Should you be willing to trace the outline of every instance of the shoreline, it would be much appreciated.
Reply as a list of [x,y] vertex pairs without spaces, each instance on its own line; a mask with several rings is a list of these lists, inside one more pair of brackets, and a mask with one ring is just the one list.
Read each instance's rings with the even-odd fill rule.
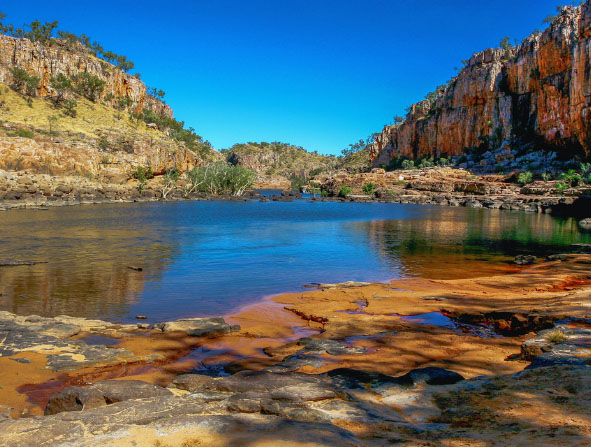
[[[63,349],[25,347],[18,353],[0,359],[5,375],[0,381],[2,395],[12,389],[23,397],[34,396],[35,402],[43,402],[52,394],[68,386],[108,379],[141,380],[161,386],[169,385],[176,376],[204,367],[200,372],[207,374],[208,368],[232,374],[244,370],[272,369],[279,371],[297,371],[309,374],[322,374],[337,368],[365,369],[373,364],[372,372],[394,376],[418,367],[434,366],[458,373],[466,378],[522,371],[528,365],[522,361],[505,362],[506,358],[518,352],[522,344],[548,325],[566,317],[591,320],[591,311],[572,303],[583,293],[591,290],[591,276],[586,263],[591,262],[589,255],[569,255],[566,261],[547,262],[525,268],[522,272],[455,280],[435,280],[424,278],[401,279],[383,283],[320,284],[318,290],[272,295],[223,317],[229,325],[240,325],[240,331],[213,338],[188,337],[181,332],[164,333],[154,329],[138,329],[137,325],[123,325],[72,318],[70,323],[88,325],[75,335],[64,340],[83,340],[92,333],[120,341],[113,348],[130,351],[133,355],[124,360],[117,358],[64,371],[47,371],[46,355]],[[30,402],[18,411],[28,408],[26,415],[40,414]],[[547,317],[540,323],[527,323],[533,314]],[[564,290],[576,295],[571,301],[563,296]],[[28,377],[32,369],[42,372]],[[406,354],[401,355],[399,347],[404,345]],[[315,343],[319,346],[309,350],[309,343]],[[74,349],[70,355],[73,359],[79,350]],[[35,322],[36,317],[20,317]],[[26,358],[30,364],[14,360]],[[508,315],[491,317],[494,312]]]

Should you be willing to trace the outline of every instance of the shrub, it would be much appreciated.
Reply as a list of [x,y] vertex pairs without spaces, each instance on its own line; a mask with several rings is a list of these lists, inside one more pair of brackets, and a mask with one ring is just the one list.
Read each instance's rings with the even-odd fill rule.
[[589,178],[591,175],[591,163],[581,163],[580,166],[580,172],[582,177],[585,178]]
[[543,173],[541,176],[543,181],[547,182],[547,181],[551,180],[552,176],[550,173]]
[[13,77],[13,86],[17,91],[21,91],[24,89],[25,94],[29,96],[34,96],[40,81],[40,78],[29,74],[26,70],[15,68],[10,70]]
[[375,191],[375,185],[372,183],[367,183],[367,184],[363,186],[363,192],[367,195],[372,197]]
[[321,193],[320,191],[321,197],[327,197],[329,196],[329,192],[325,189],[321,189]]
[[434,167],[435,165],[432,158],[426,158],[420,162],[418,166],[419,168],[423,168]]
[[558,329],[556,329],[546,334],[545,339],[550,342],[558,344],[568,340],[568,336]]
[[98,146],[101,151],[106,151],[110,146],[110,144],[106,136],[103,135],[99,137]]
[[229,194],[239,196],[243,194],[246,189],[252,186],[256,177],[254,172],[242,166],[235,166],[222,162],[218,162],[204,167],[196,167],[187,173],[188,184],[185,193],[189,194],[195,191],[200,191],[215,195]]
[[404,170],[409,170],[414,168],[414,162],[415,161],[406,159],[401,162],[401,168]]
[[294,174],[292,174],[289,179],[291,184],[291,189],[295,191],[301,191],[304,186],[309,182],[306,178],[298,176]]
[[28,130],[24,129],[18,129],[13,133],[9,134],[9,136],[25,138],[33,139],[35,135],[33,131]]
[[337,194],[341,197],[346,198],[352,193],[352,188],[348,186],[342,186],[339,191],[339,194]]
[[75,87],[76,92],[81,95],[94,102],[97,98],[102,92],[106,82],[96,76],[86,72],[82,72],[74,76],[72,80]]
[[560,182],[556,184],[556,187],[557,193],[562,194],[563,194],[569,189],[569,185],[565,183]]
[[517,180],[520,185],[524,186],[533,182],[533,174],[529,171],[525,172],[523,172],[519,174]]
[[133,175],[133,177],[140,181],[144,180],[152,179],[154,176],[152,170],[150,166],[146,167],[142,166],[138,166],[136,170]]
[[583,179],[580,174],[577,173],[574,169],[570,169],[565,173],[561,173],[560,178],[567,184],[571,187],[579,185],[582,181]]

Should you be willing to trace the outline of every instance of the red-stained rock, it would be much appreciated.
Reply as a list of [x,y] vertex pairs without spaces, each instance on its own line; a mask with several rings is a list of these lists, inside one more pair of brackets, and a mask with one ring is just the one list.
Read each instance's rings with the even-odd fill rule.
[[581,7],[565,7],[549,28],[540,34],[531,34],[517,49],[488,49],[473,56],[459,74],[445,86],[438,89],[438,98],[432,101],[426,100],[411,106],[405,122],[385,127],[377,137],[371,150],[375,165],[387,164],[391,158],[403,156],[414,158],[423,156],[460,155],[465,148],[476,148],[486,144],[491,150],[506,145],[520,146],[542,142],[567,156],[578,154],[590,155],[591,146],[591,3],[587,2]]

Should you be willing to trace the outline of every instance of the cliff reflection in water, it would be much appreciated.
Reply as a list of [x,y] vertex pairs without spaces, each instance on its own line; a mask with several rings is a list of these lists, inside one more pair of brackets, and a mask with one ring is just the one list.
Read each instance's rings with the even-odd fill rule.
[[421,216],[402,220],[385,220],[357,223],[357,229],[368,232],[368,238],[384,261],[399,268],[404,276],[440,279],[452,279],[488,275],[514,269],[511,262],[517,254],[532,254],[538,257],[561,252],[573,243],[590,242],[591,235],[580,233],[575,219],[558,219],[544,214],[463,208],[438,208],[426,208]]
[[[267,295],[301,291],[303,285],[316,282],[385,281],[402,277],[455,278],[492,274],[514,268],[506,262],[518,254],[559,252],[574,242],[591,242],[589,235],[581,235],[572,220],[557,220],[545,215],[411,205],[296,201],[292,203],[274,202],[176,202],[67,207],[45,211],[27,210],[6,212],[0,216],[0,259],[36,260],[47,262],[33,266],[0,267],[0,308],[23,315],[34,314],[49,316],[65,314],[118,321],[133,321],[137,314],[147,315],[151,323],[183,317],[228,314]],[[133,265],[144,267],[141,273],[127,268]]]
[[[158,281],[176,250],[174,244],[162,242],[151,224],[140,219],[133,219],[133,225],[129,225],[129,217],[121,214],[122,208],[113,207],[74,207],[51,209],[47,211],[16,211],[2,214],[0,242],[0,261],[7,259],[44,262],[33,266],[0,267],[0,309],[24,315],[34,314],[48,316],[64,314],[87,317],[120,317],[128,313],[130,305],[140,299],[146,280]],[[142,265],[149,274],[128,269],[133,265]]]

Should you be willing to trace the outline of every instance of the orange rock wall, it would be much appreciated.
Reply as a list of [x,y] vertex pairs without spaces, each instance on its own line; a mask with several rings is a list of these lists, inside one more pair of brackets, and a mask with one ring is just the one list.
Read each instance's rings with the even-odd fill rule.
[[43,97],[57,94],[50,86],[50,79],[61,73],[70,77],[82,72],[87,72],[98,77],[107,83],[99,98],[101,102],[106,102],[107,95],[112,94],[114,98],[109,105],[115,106],[119,98],[127,97],[131,99],[133,111],[140,112],[146,107],[161,116],[173,117],[173,110],[161,101],[147,93],[147,88],[143,82],[135,77],[122,71],[114,66],[91,55],[82,50],[72,51],[61,42],[54,39],[50,45],[43,45],[23,38],[19,39],[0,34],[0,82],[11,84],[13,79],[10,69],[15,68],[20,68],[40,78],[37,96]]
[[566,7],[544,33],[531,35],[519,47],[507,50],[491,49],[475,54],[434,102],[424,101],[413,105],[402,124],[385,127],[377,137],[372,149],[372,157],[376,165],[388,163],[390,159],[402,156],[416,158],[424,156],[459,155],[467,148],[495,149],[501,146],[524,147],[534,150],[546,146],[566,156],[591,154],[591,4],[589,0],[582,7]]

